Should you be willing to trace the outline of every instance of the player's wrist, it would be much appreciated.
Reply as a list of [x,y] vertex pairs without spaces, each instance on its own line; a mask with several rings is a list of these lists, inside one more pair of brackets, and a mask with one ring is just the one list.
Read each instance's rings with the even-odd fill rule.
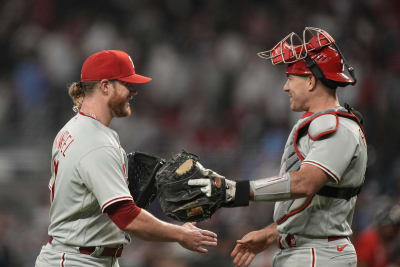
[[270,244],[274,242],[278,239],[279,235],[279,231],[277,229],[277,224],[275,223],[273,223],[264,228],[263,229],[265,232],[267,238],[266,239],[267,244]]
[[186,236],[190,230],[186,227],[183,224],[182,226],[178,226],[178,230],[175,236],[176,242],[180,243],[184,242]]
[[236,196],[236,181],[231,180],[227,179],[225,179],[225,188],[226,192],[225,197],[225,203],[228,203],[234,201]]
[[226,198],[225,207],[231,207],[248,206],[250,197],[250,185],[248,180],[240,181],[234,181],[226,179],[225,178],[226,188]]

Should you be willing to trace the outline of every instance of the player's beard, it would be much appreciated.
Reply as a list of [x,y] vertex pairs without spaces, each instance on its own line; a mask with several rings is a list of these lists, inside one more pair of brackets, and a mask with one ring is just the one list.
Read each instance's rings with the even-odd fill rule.
[[131,115],[131,109],[129,103],[130,97],[128,96],[123,96],[115,94],[114,95],[110,100],[109,103],[109,107],[112,113],[113,117],[126,117]]

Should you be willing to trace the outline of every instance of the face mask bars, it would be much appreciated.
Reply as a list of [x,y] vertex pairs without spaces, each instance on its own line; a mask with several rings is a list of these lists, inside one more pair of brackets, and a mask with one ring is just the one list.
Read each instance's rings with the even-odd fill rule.
[[[341,51],[333,38],[325,31],[321,29],[313,27],[305,27],[302,40],[297,34],[293,32],[289,34],[274,46],[272,49],[257,53],[258,56],[265,59],[271,59],[272,64],[275,65],[282,63],[287,64],[293,63],[303,59],[305,60],[308,68],[312,71],[316,78],[328,81],[322,71],[313,59],[309,56],[309,52],[319,50],[326,46],[333,45],[336,50],[339,54],[342,60],[343,65],[347,70],[354,81],[349,84],[355,85],[357,81],[354,71],[354,68],[348,65]],[[294,37],[302,44],[294,45]],[[311,38],[307,41],[307,35],[311,35]],[[287,43],[289,39],[290,43]]]

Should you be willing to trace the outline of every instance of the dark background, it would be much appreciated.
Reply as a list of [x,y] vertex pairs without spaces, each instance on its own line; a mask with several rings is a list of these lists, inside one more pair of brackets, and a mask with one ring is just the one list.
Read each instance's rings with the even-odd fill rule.
[[[73,116],[72,103],[67,92],[67,84],[79,80],[81,63],[88,55],[103,49],[122,49],[132,56],[137,72],[152,77],[153,82],[138,87],[139,93],[133,104],[133,117],[113,120],[112,126],[120,135],[121,142],[127,152],[138,150],[157,154],[167,158],[183,149],[198,154],[205,165],[232,179],[255,179],[277,174],[284,143],[292,126],[300,115],[289,111],[288,95],[282,91],[285,80],[284,67],[274,67],[270,63],[257,57],[256,53],[269,49],[290,32],[301,33],[305,26],[319,27],[328,31],[336,40],[349,63],[356,68],[357,85],[339,89],[341,103],[347,102],[364,113],[366,135],[369,146],[369,161],[365,186],[359,198],[353,225],[355,239],[360,231],[371,225],[374,211],[383,203],[399,200],[400,177],[399,136],[400,91],[399,84],[400,1],[359,0],[301,1],[226,1],[220,0],[98,1],[6,0],[0,7],[0,266],[31,266],[47,238],[51,144],[58,130]],[[219,234],[219,246],[211,249],[207,256],[188,252],[176,245],[143,242],[135,239],[125,250],[120,262],[121,267],[132,266],[233,266],[229,255],[238,239],[251,230],[259,229],[272,221],[273,203],[252,203],[249,208],[224,209],[219,211],[208,221],[198,224]],[[257,256],[252,266],[271,266],[276,247],[272,248]],[[165,220],[156,201],[149,210],[158,217]]]

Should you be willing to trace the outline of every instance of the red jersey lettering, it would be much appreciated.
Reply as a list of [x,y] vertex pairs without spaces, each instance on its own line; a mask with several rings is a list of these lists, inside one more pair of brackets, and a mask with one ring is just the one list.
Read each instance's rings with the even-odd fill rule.
[[69,147],[74,141],[74,139],[67,129],[66,131],[61,132],[55,141],[54,146],[58,148],[63,156],[66,157],[66,152]]

